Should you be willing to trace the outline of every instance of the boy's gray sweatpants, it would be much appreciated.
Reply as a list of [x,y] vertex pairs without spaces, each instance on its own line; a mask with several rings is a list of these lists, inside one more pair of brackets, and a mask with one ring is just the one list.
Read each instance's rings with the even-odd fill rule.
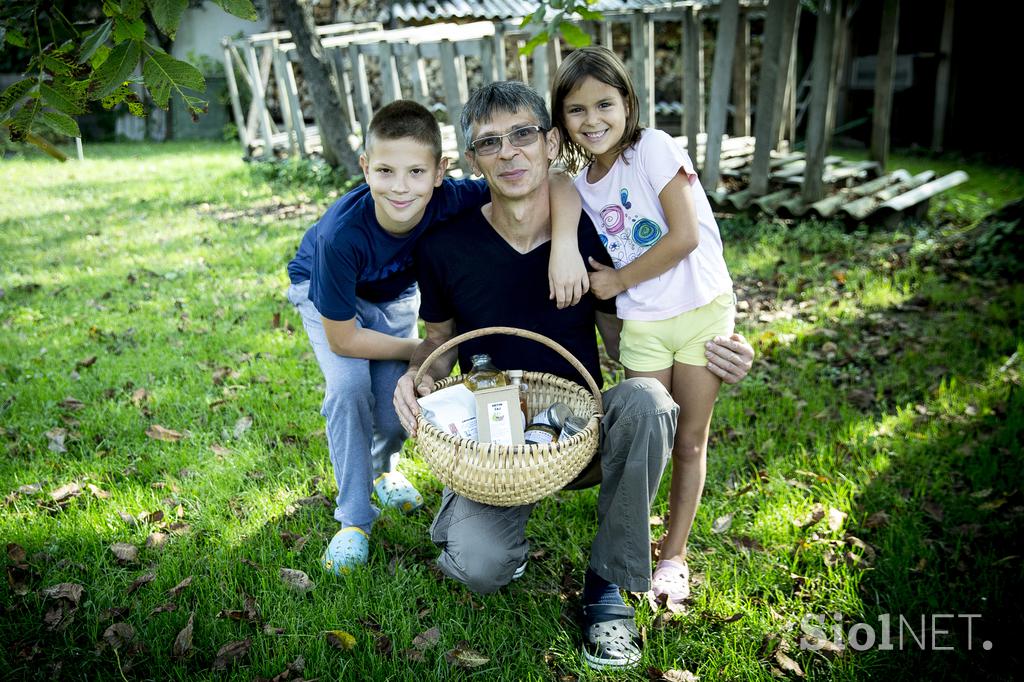
[[[339,356],[330,349],[320,314],[308,297],[309,280],[289,286],[287,297],[299,312],[326,384],[321,413],[326,419],[327,442],[338,491],[334,516],[343,526],[358,526],[368,533],[380,512],[370,501],[373,480],[377,474],[391,470],[393,456],[400,451],[407,436],[397,417],[393,405],[393,396],[398,380],[407,369],[407,363],[398,361],[381,361]],[[395,300],[376,304],[357,298],[356,324],[361,328],[370,329],[400,338],[416,338],[419,293],[415,285]]]
[[[650,508],[672,448],[679,409],[666,389],[653,378],[628,379],[603,394],[605,414],[602,420],[599,450],[588,468],[565,489],[578,489],[600,484],[597,514],[599,527],[591,547],[590,568],[603,578],[629,591],[640,592],[649,590],[651,575],[650,535],[649,526]],[[514,572],[526,559],[529,546],[525,538],[525,528],[534,505],[500,507],[477,503],[445,488],[440,509],[431,526],[431,539],[442,548],[437,563],[444,573],[479,593],[493,592],[511,581]]]

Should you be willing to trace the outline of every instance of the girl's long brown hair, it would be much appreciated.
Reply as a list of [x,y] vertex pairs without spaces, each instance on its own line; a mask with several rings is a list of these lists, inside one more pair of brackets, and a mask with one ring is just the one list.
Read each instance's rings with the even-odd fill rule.
[[561,139],[559,159],[573,175],[592,161],[592,157],[579,145],[570,139],[565,122],[563,107],[564,100],[585,78],[589,76],[616,89],[623,98],[627,108],[626,122],[622,138],[615,149],[616,154],[620,154],[640,139],[642,128],[639,122],[639,101],[632,81],[624,64],[613,51],[601,46],[589,46],[575,50],[565,57],[555,74],[551,89],[552,122],[559,130]]

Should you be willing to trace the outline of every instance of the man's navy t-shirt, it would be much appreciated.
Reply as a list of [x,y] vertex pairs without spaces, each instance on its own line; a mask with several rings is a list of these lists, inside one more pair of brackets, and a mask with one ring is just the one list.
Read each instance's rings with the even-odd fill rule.
[[[577,305],[559,310],[549,296],[547,273],[550,253],[550,241],[524,254],[519,253],[498,234],[478,209],[469,209],[432,229],[419,243],[416,252],[416,267],[421,293],[420,315],[427,323],[454,320],[457,334],[488,326],[512,326],[537,332],[561,344],[583,364],[600,387],[602,381],[595,332],[595,311],[615,314],[614,300],[601,301],[589,293]],[[459,344],[459,367],[470,368],[472,354],[489,353],[497,367],[551,373],[587,385],[571,365],[552,350],[531,340],[518,337],[491,335]],[[578,227],[579,250],[586,264],[589,255],[610,267],[612,263],[590,219],[583,212]]]
[[338,321],[350,320],[356,313],[356,298],[378,303],[396,299],[416,282],[412,256],[417,239],[429,227],[471,207],[476,210],[489,200],[489,191],[484,180],[461,180],[445,179],[434,192],[419,223],[406,234],[398,236],[387,233],[376,219],[373,202],[368,185],[364,184],[341,197],[305,234],[295,256],[288,266],[289,280],[294,284],[310,279],[309,298],[323,317]]

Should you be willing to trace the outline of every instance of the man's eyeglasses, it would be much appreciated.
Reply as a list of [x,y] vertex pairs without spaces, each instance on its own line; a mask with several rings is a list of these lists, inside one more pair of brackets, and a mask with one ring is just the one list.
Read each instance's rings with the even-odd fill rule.
[[482,137],[475,140],[469,145],[469,149],[480,156],[492,155],[499,152],[503,143],[503,138],[508,138],[513,147],[523,147],[533,144],[542,133],[546,133],[548,130],[538,125],[532,125],[519,128],[503,135],[495,135]]

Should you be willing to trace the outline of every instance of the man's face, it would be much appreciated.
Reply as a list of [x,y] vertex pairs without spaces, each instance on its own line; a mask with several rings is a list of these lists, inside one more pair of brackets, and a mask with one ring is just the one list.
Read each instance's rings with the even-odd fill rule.
[[444,157],[439,164],[430,146],[409,138],[392,139],[373,139],[368,147],[367,152],[360,157],[360,164],[375,205],[375,214],[382,227],[389,232],[400,233],[406,232],[416,226],[422,218],[434,188],[441,184],[447,163]]
[[[508,136],[502,139],[500,148],[496,154],[483,155],[470,151],[467,156],[474,170],[484,176],[488,183],[493,198],[519,199],[528,196],[547,182],[549,164],[557,157],[559,137],[556,129],[539,135],[532,143],[519,147],[514,146]],[[504,135],[528,126],[538,126],[539,122],[533,113],[527,110],[520,110],[516,112],[498,112],[490,120],[474,123],[472,141],[489,136]]]

